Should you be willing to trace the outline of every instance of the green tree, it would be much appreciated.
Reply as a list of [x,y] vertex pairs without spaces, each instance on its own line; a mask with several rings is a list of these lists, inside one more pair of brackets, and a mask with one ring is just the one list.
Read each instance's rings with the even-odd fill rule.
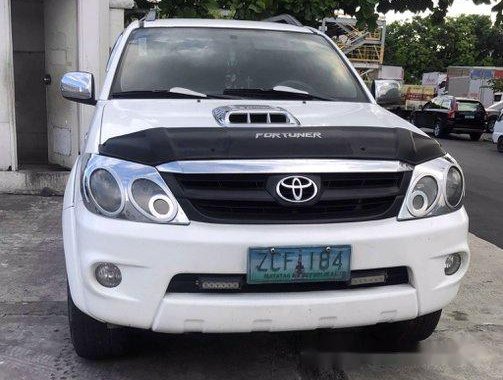
[[439,24],[433,15],[426,18],[417,17],[407,23],[395,23],[388,25],[385,50],[385,64],[399,65],[404,67],[407,83],[420,83],[423,72],[436,71],[445,71],[449,65],[498,65],[502,63],[502,26],[493,26],[488,16],[474,15],[464,15],[457,18],[447,18],[444,22]]
[[490,80],[490,85],[494,92],[503,92],[503,78],[496,78]]
[[[333,1],[327,0],[162,0],[159,5],[164,17],[221,17],[220,9],[227,9],[231,18],[258,20],[283,13],[287,13],[293,15],[305,25],[318,26],[320,20],[324,17],[332,15],[334,10],[341,9],[348,15],[356,16],[360,24],[373,27],[378,17],[377,12],[386,12],[390,10],[401,12],[409,10],[415,13],[428,10],[433,11],[432,20],[438,23],[443,20],[448,8],[455,0],[438,0],[437,5],[431,0],[337,0]],[[503,0],[499,1],[493,8],[499,23],[503,22]],[[135,0],[139,9],[147,9],[152,5],[146,0]],[[491,0],[472,0],[476,3],[490,3]]]

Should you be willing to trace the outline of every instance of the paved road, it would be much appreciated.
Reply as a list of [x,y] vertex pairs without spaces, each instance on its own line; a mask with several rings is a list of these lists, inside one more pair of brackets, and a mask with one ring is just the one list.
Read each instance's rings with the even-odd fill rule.
[[452,135],[448,138],[439,140],[445,150],[453,155],[462,166],[467,182],[465,205],[470,218],[470,231],[476,235],[498,246],[503,249],[503,155],[497,151],[495,145],[487,141],[471,142],[467,136],[461,135]]
[[[335,369],[325,372],[323,379],[395,379],[399,380],[464,379],[502,379],[503,367],[503,278],[500,273],[503,266],[503,250],[472,236],[470,244],[473,254],[472,264],[457,299],[445,309],[439,327],[431,338],[416,348],[404,348],[394,351],[379,347],[360,330],[352,329],[328,333],[320,336],[312,333],[298,334],[293,333],[240,335],[184,335],[178,336],[142,334],[138,337],[138,352],[125,358],[98,362],[86,361],[76,356],[71,345],[66,316],[65,274],[60,219],[62,199],[30,196],[0,195],[0,380],[24,379],[29,380],[109,379],[257,379],[309,379],[316,378],[302,353],[312,345],[330,352],[337,350],[352,350],[356,352]],[[315,364],[314,368],[326,368],[321,364]],[[469,142],[458,142],[470,146]],[[321,356],[329,361],[330,357]]]

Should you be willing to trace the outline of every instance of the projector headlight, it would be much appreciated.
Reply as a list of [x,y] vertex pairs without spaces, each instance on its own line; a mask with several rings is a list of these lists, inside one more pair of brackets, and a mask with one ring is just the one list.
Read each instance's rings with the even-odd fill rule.
[[439,194],[437,181],[432,175],[425,175],[418,178],[410,194],[407,198],[407,208],[412,215],[416,217],[422,217],[428,214],[428,213],[437,203]]
[[398,220],[405,220],[440,215],[455,211],[461,208],[465,190],[464,179],[462,172],[457,163],[448,155],[444,157],[438,158],[416,166],[414,170],[408,191],[406,197],[399,214]]
[[143,222],[182,224],[189,224],[188,219],[170,190],[154,167],[97,155],[84,155],[81,160],[81,191],[84,204],[91,212],[108,217]]

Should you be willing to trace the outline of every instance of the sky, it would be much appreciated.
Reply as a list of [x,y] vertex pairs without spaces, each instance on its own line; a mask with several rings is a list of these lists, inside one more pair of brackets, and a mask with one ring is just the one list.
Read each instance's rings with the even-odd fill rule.
[[[454,0],[448,12],[448,16],[455,17],[461,14],[478,14],[491,15],[491,10],[492,5],[476,5],[470,0]],[[385,14],[387,23],[395,21],[406,21],[411,19],[415,15],[411,12],[399,13],[391,12],[391,11]],[[497,1],[492,1],[493,6]],[[494,21],[494,14],[492,14],[492,17]],[[419,15],[426,15],[426,13],[422,13],[424,14]]]

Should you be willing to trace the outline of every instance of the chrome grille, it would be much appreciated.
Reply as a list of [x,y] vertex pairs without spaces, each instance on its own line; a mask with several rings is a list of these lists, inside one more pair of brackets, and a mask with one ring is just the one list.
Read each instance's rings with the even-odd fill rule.
[[206,173],[160,172],[164,179],[191,220],[213,223],[285,224],[292,223],[326,223],[373,220],[397,216],[410,181],[412,170],[399,170],[387,172],[364,172],[295,173],[301,175],[308,175],[320,184],[320,197],[308,204],[286,204],[280,201],[272,189],[279,178],[289,175],[289,172],[269,173],[263,171],[258,173]]

